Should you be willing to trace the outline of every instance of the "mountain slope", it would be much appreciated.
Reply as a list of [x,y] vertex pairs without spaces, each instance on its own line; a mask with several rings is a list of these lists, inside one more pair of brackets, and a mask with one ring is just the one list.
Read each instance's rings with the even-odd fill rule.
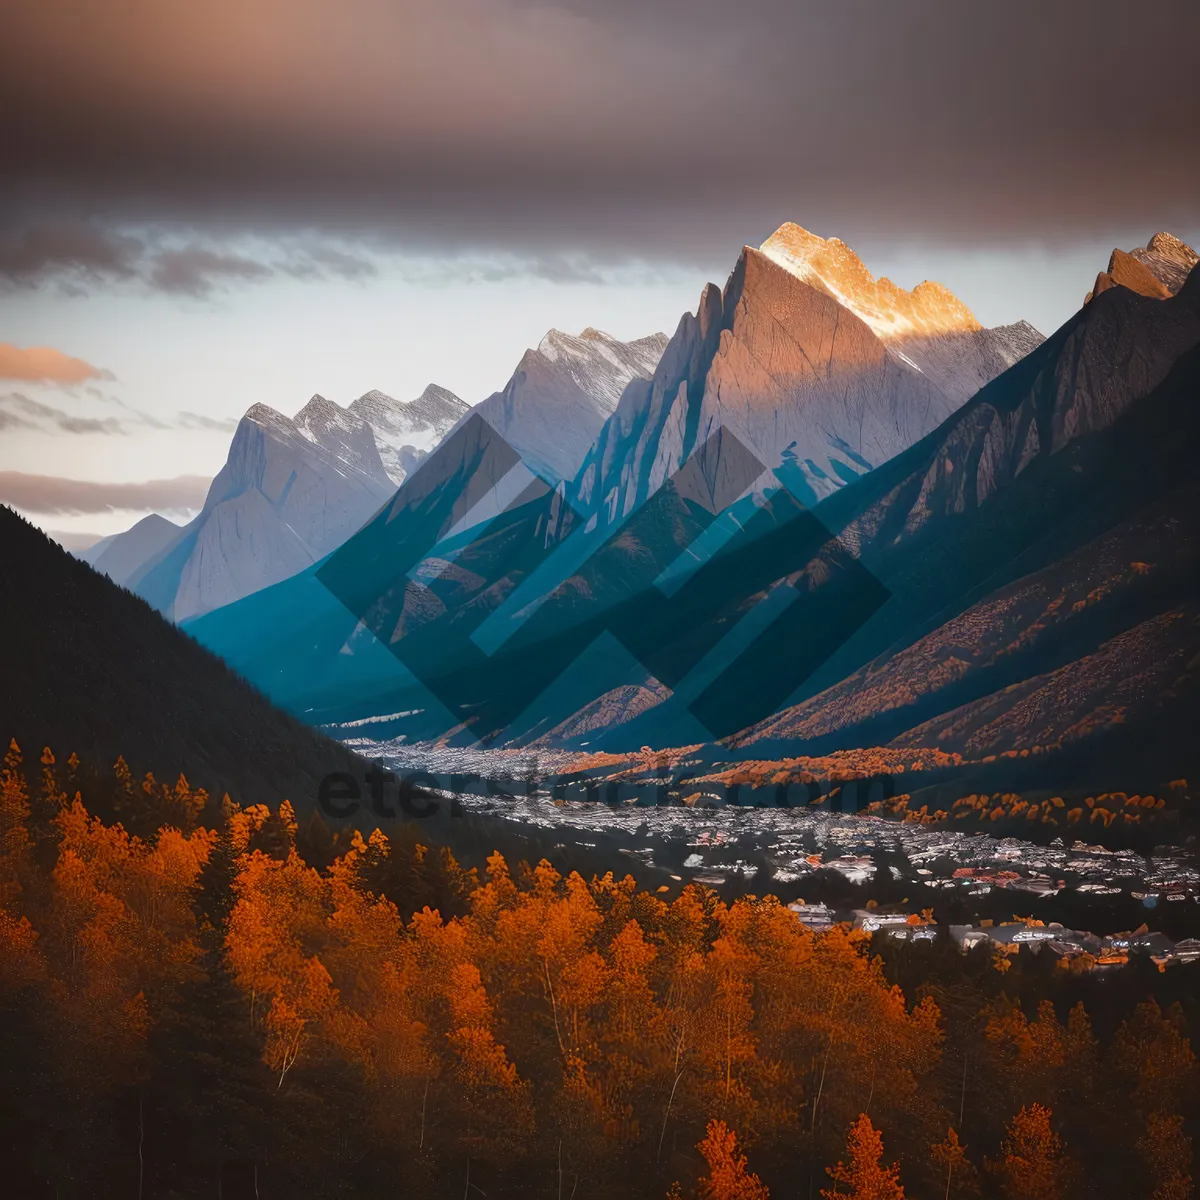
[[0,621],[7,634],[5,666],[8,685],[0,690],[0,737],[17,739],[31,762],[49,742],[61,760],[73,752],[97,768],[109,765],[121,754],[139,771],[150,769],[167,781],[183,770],[193,787],[203,787],[218,798],[224,790],[241,803],[263,803],[289,797],[300,811],[314,806],[320,780],[327,772],[348,769],[353,758],[341,747],[277,710],[223,663],[137,598],[70,556],[12,511],[0,506],[0,551],[8,569],[0,577]]
[[225,466],[212,482],[203,510],[163,550],[143,564],[128,580],[131,588],[176,622],[228,603],[301,571],[349,537],[395,490],[384,469],[369,425],[359,416],[315,395],[293,420],[262,404],[253,406],[238,424]]

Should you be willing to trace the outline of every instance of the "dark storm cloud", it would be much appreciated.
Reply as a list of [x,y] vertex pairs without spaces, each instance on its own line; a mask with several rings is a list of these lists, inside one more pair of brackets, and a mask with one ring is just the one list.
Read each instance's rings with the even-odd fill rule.
[[3,470],[0,474],[0,502],[30,512],[53,515],[100,513],[118,510],[143,511],[191,511],[202,507],[210,481],[201,476],[180,476],[172,479],[130,483],[98,483]]
[[270,268],[254,260],[236,255],[219,253],[211,250],[193,247],[181,250],[160,252],[156,258],[149,274],[149,282],[156,288],[166,292],[203,296],[209,293],[218,279],[246,280],[260,280],[272,274]]
[[[140,0],[6,0],[0,79],[11,186],[6,219],[20,229],[33,212],[90,213],[119,228],[142,222],[179,222],[263,231],[289,225],[374,236],[412,246],[554,254],[565,250],[728,263],[732,246],[762,237],[784,218],[848,236],[1004,242],[1017,237],[1059,240],[1196,222],[1200,191],[1200,81],[1193,59],[1200,36],[1200,4],[1181,0],[1138,6],[1123,0],[1017,0],[998,6],[946,0],[565,0],[215,0],[203,5]],[[72,260],[96,270],[108,251],[99,245]],[[189,281],[187,270],[162,268],[168,284]]]
[[[50,221],[35,219],[32,224],[11,230],[7,237],[0,237],[0,278],[16,284],[34,283],[49,275],[72,275],[91,280],[131,279],[137,274],[136,261],[143,247],[137,239],[117,234],[93,224],[77,220]],[[0,137],[11,136],[11,130],[6,130]]]

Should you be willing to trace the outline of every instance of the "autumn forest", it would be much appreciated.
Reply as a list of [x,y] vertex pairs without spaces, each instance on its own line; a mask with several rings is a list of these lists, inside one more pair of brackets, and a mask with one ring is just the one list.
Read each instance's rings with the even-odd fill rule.
[[290,804],[245,806],[132,773],[122,758],[81,792],[78,759],[23,753],[13,742],[4,761],[0,810],[0,1039],[8,1083],[1,1101],[9,1194],[36,1196],[461,1196],[781,1198],[1001,1197],[1064,1200],[1096,1191],[1153,1200],[1183,1200],[1192,1194],[1192,1138],[1200,1110],[1189,1030],[1199,1016],[1193,967],[1096,981],[1022,955],[963,954],[950,942],[890,949],[842,926],[814,935],[772,896],[725,900],[695,884],[662,896],[608,872],[588,879],[496,855],[471,865],[406,833],[339,833],[297,818]]

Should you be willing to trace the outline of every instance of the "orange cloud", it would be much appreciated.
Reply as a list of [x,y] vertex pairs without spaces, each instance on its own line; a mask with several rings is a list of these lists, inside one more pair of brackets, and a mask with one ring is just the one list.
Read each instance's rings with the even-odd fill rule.
[[50,347],[37,347],[21,348],[8,344],[0,344],[0,379],[63,384],[72,384],[94,379],[111,378],[111,374],[80,359],[72,357]]

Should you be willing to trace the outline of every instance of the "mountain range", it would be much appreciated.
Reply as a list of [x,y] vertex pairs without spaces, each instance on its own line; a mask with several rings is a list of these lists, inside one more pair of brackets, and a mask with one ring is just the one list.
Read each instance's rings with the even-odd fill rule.
[[[564,346],[593,343],[601,368],[613,361],[610,342],[591,331],[570,341],[554,334],[526,356],[507,389],[475,410],[519,454],[526,488],[488,513],[492,523],[466,545],[452,521],[421,534],[430,545],[454,531],[460,544],[442,547],[419,568],[420,591],[405,587],[392,605],[375,605],[373,634],[309,572],[196,624],[192,630],[285,704],[312,719],[348,719],[424,707],[391,691],[411,689],[411,675],[382,648],[405,637],[405,655],[423,643],[450,669],[449,625],[520,623],[525,605],[562,591],[583,548],[601,544],[716,429],[728,429],[762,464],[745,485],[771,467],[800,504],[812,505],[910,445],[958,407],[978,382],[1016,361],[1042,339],[1027,325],[985,331],[961,303],[939,285],[925,284],[910,293],[872,276],[848,248],[787,225],[759,249],[745,248],[724,290],[706,286],[695,314],[685,314],[650,372],[611,382],[607,420],[598,401],[591,404],[595,435],[567,453],[560,434],[557,464],[527,442],[538,420],[517,418],[532,411],[554,413],[561,394],[574,397],[579,378],[561,382]],[[417,474],[421,494],[441,497],[431,512],[462,514],[461,490],[478,476],[456,448],[433,454]],[[375,521],[393,539],[427,521],[415,507],[397,521],[403,493]],[[370,574],[356,565],[353,541],[335,555],[360,582]],[[685,521],[663,545],[675,554],[685,549]],[[629,556],[612,568],[620,591],[629,565]],[[379,596],[393,586],[385,554]],[[658,353],[662,339],[645,339],[646,358]],[[541,473],[542,487],[531,481],[530,464]],[[554,388],[540,386],[557,371]]]
[[[713,755],[765,761],[840,751],[927,752],[971,770],[983,763],[1035,756],[1042,772],[1106,746],[1096,761],[1133,774],[1177,760],[1200,647],[1192,460],[1200,335],[1200,279],[1193,250],[1164,232],[1131,252],[1115,250],[1082,309],[1047,340],[1025,323],[986,330],[948,290],[929,282],[909,291],[873,276],[848,247],[787,224],[758,248],[745,247],[724,289],[709,285],[673,334],[624,344],[589,329],[577,338],[554,332],[525,355],[506,388],[457,418],[428,451],[361,508],[355,528],[281,567],[278,579],[230,604],[177,605],[188,631],[292,712],[315,724],[365,726],[372,735],[610,749],[712,743]],[[310,447],[340,437],[342,473],[379,480],[383,396],[370,393],[345,411],[323,401],[291,423]],[[139,591],[171,556],[163,552],[132,579]]]
[[841,646],[807,688],[807,697],[740,735],[739,745],[781,741],[812,746],[898,744],[972,756],[1058,751],[1105,731],[1164,728],[1193,703],[1200,634],[1196,573],[1200,560],[1194,456],[1200,441],[1200,273],[1193,272],[1181,287],[1163,271],[1164,299],[1151,299],[1122,285],[1103,290],[1040,349],[981,391],[936,433],[817,510],[826,524],[890,592],[890,600]]
[[[1039,755],[1043,774],[1052,755],[1069,756],[1098,741],[1123,747],[1122,763],[1182,772],[1191,738],[1177,736],[1195,699],[1200,631],[1195,453],[1200,441],[1200,271],[1183,281],[1168,266],[1157,273],[1162,298],[1120,285],[1104,289],[1047,341],[980,391],[931,434],[812,510],[831,538],[788,582],[797,589],[798,627],[830,633],[828,618],[818,619],[823,592],[838,596],[843,577],[835,559],[849,550],[888,597],[845,637],[833,637],[828,657],[807,677],[794,702],[728,739],[725,750],[762,759],[876,746],[930,751],[980,762],[1001,755]],[[689,729],[669,689],[652,679],[614,689],[552,731],[550,741],[577,740],[618,748],[686,741]],[[775,626],[764,642],[765,655],[743,655],[741,687],[767,689],[787,676],[790,644]],[[1149,245],[1173,244],[1160,234]]]
[[[173,620],[185,621],[297,574],[339,546],[364,524],[471,408],[447,389],[431,383],[418,398],[403,403],[375,389],[342,407],[316,394],[292,419],[262,403],[250,407],[236,429],[225,466],[213,481],[201,512],[181,530],[154,513],[124,533],[101,541],[79,556],[140,595]],[[553,479],[572,474],[629,381],[652,372],[667,338],[659,333],[627,344],[590,327],[577,337],[552,329],[535,350],[527,351],[504,390],[483,401],[477,409],[519,449],[533,468]]]

